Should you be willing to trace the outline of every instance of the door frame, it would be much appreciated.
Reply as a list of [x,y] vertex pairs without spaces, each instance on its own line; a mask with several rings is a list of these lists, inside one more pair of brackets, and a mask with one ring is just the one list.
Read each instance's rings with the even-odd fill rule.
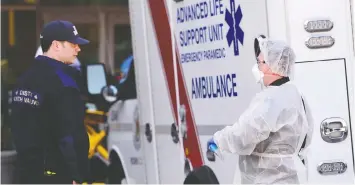
[[110,72],[112,73],[110,74],[114,74],[115,65],[114,58],[114,46],[115,32],[115,25],[128,25],[130,24],[130,20],[129,16],[128,7],[127,8],[124,12],[119,12],[111,11],[107,13],[107,53],[108,51],[107,57],[108,55],[107,62],[108,63],[107,65],[111,66]]

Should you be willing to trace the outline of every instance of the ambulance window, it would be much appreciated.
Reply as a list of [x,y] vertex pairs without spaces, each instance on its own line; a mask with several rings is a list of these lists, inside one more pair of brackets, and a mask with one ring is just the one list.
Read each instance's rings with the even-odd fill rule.
[[119,91],[120,97],[122,99],[136,99],[136,88],[135,77],[134,62],[132,46],[131,30],[130,25],[118,24],[114,28],[114,34],[115,32],[114,41],[114,74],[117,80],[117,87]]
[[117,24],[116,26],[115,24],[115,33],[114,58],[115,68],[115,72],[118,72],[120,67],[123,62],[128,56],[132,55],[132,47],[131,32],[130,25],[121,25]]

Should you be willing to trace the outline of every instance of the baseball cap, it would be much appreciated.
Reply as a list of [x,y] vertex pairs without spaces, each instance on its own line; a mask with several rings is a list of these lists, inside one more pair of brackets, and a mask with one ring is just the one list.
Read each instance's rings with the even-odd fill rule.
[[58,20],[54,21],[52,21],[46,24],[42,30],[40,37],[42,39],[49,41],[57,40],[58,41],[67,41],[74,44],[84,45],[89,43],[89,41],[85,39],[80,37],[76,28],[74,24],[68,21]]

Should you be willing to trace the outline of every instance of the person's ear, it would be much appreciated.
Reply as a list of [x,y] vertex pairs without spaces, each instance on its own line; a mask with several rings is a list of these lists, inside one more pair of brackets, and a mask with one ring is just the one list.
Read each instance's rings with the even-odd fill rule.
[[54,41],[53,40],[52,45],[56,51],[57,50],[58,50],[62,48],[63,47],[63,43],[62,43],[58,41]]
[[58,50],[59,48],[58,49],[59,46],[57,41],[52,41],[52,44],[51,45],[54,50]]

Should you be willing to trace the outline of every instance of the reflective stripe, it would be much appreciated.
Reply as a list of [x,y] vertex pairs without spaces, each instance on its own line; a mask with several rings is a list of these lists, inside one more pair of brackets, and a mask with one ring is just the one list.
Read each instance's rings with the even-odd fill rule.
[[44,172],[44,175],[49,176],[57,175],[56,174],[56,173],[48,170]]

